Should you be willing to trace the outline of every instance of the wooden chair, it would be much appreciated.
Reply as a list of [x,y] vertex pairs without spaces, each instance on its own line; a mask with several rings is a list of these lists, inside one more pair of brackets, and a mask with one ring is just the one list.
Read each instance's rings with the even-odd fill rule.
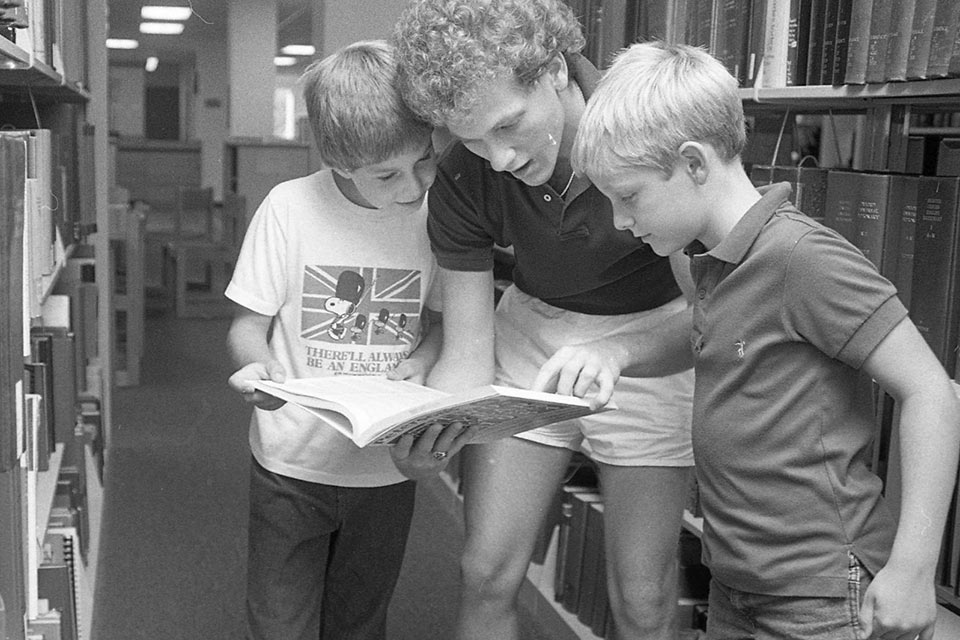
[[168,242],[165,246],[165,280],[170,283],[175,310],[178,317],[224,317],[232,314],[232,306],[224,296],[225,289],[232,275],[234,266],[246,228],[246,204],[245,197],[226,193],[222,205],[213,208],[205,236],[185,237]]

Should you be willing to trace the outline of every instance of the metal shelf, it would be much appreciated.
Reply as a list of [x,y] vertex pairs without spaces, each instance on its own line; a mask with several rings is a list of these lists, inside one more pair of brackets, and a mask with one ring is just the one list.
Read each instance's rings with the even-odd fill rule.
[[882,104],[937,104],[956,108],[960,99],[960,77],[933,80],[877,84],[828,86],[824,85],[775,88],[740,89],[740,93],[745,105],[751,108],[767,106],[778,109],[786,107],[818,111],[834,109],[849,110],[861,110]]
[[0,38],[0,86],[6,99],[10,96],[32,97],[42,100],[53,100],[61,102],[86,102],[90,97],[88,92],[79,83],[69,81],[47,64],[35,58],[33,54],[4,38]]

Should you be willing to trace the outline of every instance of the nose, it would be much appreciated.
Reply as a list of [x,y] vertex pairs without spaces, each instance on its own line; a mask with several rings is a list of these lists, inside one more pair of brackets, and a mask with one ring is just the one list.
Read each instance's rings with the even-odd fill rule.
[[489,146],[488,151],[489,155],[488,159],[493,170],[499,172],[508,171],[516,168],[512,166],[516,157],[516,153],[512,148],[504,146]]
[[412,202],[422,197],[433,183],[436,173],[435,167],[431,165],[429,168],[418,168],[408,174],[401,188],[401,197],[398,199],[404,202]]
[[613,212],[613,220],[615,228],[619,230],[629,230],[634,226],[635,220],[632,214],[617,207],[614,207]]

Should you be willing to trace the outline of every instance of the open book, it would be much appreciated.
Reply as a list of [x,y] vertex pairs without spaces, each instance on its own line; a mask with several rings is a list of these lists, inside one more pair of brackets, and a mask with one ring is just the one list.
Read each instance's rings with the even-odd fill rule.
[[[380,377],[350,376],[290,379],[284,383],[258,381],[253,384],[259,390],[305,409],[348,437],[359,446],[392,444],[407,433],[417,436],[434,423],[448,425],[457,422],[480,426],[471,443],[488,442],[534,428],[594,413],[588,401],[575,397],[495,386],[482,386],[455,395],[405,381],[395,381]],[[599,411],[616,408],[609,404]]]

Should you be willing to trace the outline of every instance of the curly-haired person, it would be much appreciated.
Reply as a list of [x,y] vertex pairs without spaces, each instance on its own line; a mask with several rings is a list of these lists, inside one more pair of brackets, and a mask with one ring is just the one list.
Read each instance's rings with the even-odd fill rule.
[[[417,0],[404,11],[395,30],[402,95],[414,111],[450,133],[454,142],[441,157],[437,178],[428,196],[428,232],[440,266],[444,311],[444,339],[441,354],[427,381],[431,386],[451,390],[492,383],[584,395],[591,392],[600,404],[612,398],[618,409],[464,450],[466,542],[461,564],[463,580],[457,638],[508,640],[518,638],[517,596],[547,511],[575,451],[582,451],[598,464],[603,497],[607,585],[617,638],[674,639],[676,631],[676,545],[693,457],[691,445],[692,359],[681,354],[690,333],[689,260],[681,254],[659,257],[641,240],[613,228],[611,204],[588,180],[572,173],[569,157],[581,113],[601,74],[580,52],[585,41],[573,11],[557,0]],[[514,282],[494,308],[493,273],[495,246],[512,248],[515,257]]]

